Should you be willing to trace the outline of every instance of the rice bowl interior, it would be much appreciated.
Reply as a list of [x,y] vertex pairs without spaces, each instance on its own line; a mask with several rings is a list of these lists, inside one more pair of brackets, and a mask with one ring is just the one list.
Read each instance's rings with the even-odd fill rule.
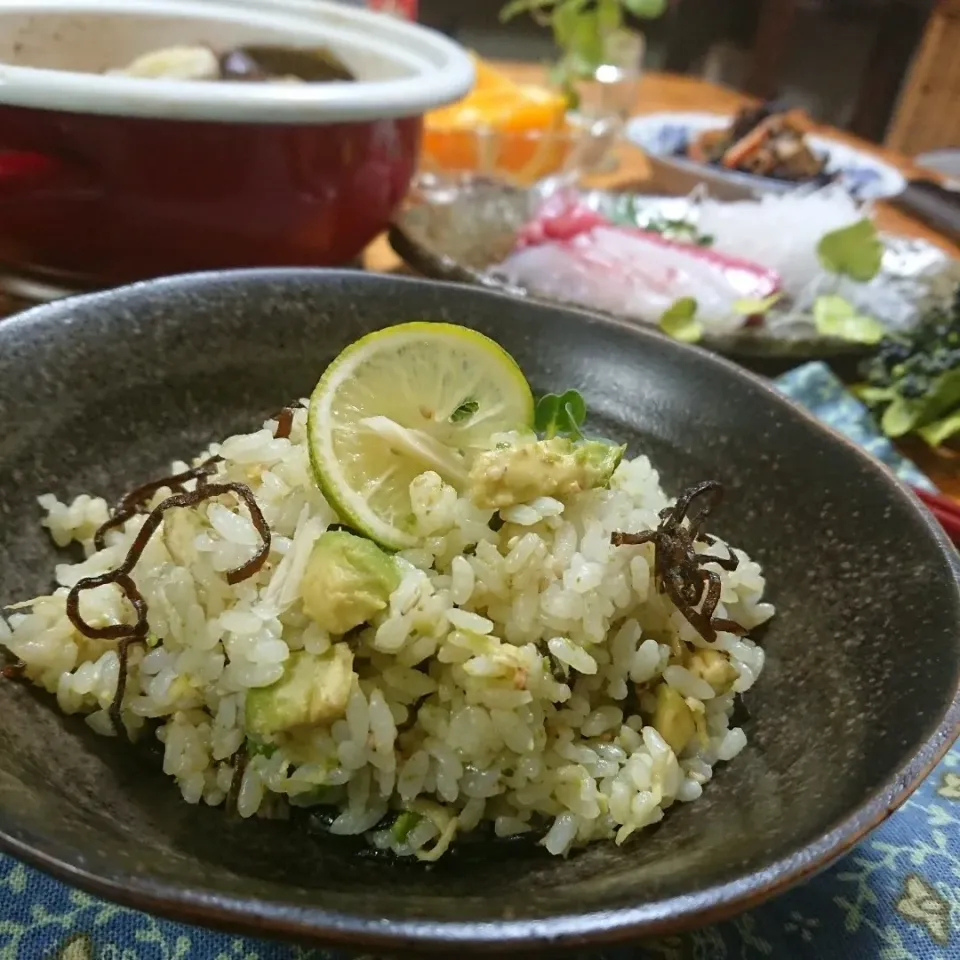
[[[464,288],[344,274],[261,272],[234,276],[181,278],[42,309],[0,328],[0,412],[13,427],[0,446],[2,506],[0,573],[6,603],[47,593],[59,555],[38,527],[37,488],[69,502],[86,490],[115,499],[139,480],[162,475],[176,457],[198,455],[213,438],[254,434],[278,404],[309,391],[323,365],[349,342],[389,318],[444,317],[485,331],[513,353],[537,392],[576,385],[589,403],[588,433],[630,444],[624,474],[648,469],[637,457],[644,450],[662,474],[655,502],[624,509],[651,510],[704,477],[720,479],[729,495],[708,528],[761,563],[777,612],[762,640],[765,666],[731,726],[743,728],[749,744],[731,763],[721,763],[696,803],[675,803],[656,828],[638,830],[621,845],[605,840],[554,858],[533,842],[454,846],[427,871],[410,856],[384,860],[360,855],[371,843],[310,833],[267,819],[232,820],[202,803],[190,807],[141,749],[93,733],[81,717],[62,717],[26,684],[0,683],[8,746],[0,757],[0,835],[5,849],[105,895],[182,918],[370,948],[529,948],[661,932],[741,908],[828,863],[892,809],[949,744],[955,728],[960,611],[953,554],[925,516],[875,464],[816,427],[756,380],[711,357],[613,322]],[[17,378],[25,363],[38,370],[75,370],[69,377]],[[624,546],[611,562],[627,564],[645,549]]]

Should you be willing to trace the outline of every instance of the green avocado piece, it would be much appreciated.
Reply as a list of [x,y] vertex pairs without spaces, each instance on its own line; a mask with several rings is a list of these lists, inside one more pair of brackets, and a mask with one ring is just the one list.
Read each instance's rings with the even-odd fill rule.
[[715,650],[703,649],[694,651],[690,656],[686,665],[690,672],[706,681],[717,694],[721,695],[729,690],[738,677],[738,672],[727,657],[722,652]]
[[245,720],[248,735],[261,740],[294,728],[331,723],[344,715],[353,684],[353,654],[346,643],[339,643],[320,656],[301,651],[293,652],[286,662],[283,676],[271,686],[249,690],[246,697]]
[[301,585],[301,594],[305,613],[323,629],[334,635],[341,635],[369,621],[374,614],[386,608],[390,596],[400,583],[401,575],[396,561],[371,541],[344,531],[331,531],[321,535],[314,547],[305,570]]
[[692,711],[679,693],[664,682],[656,690],[656,706],[652,725],[671,748],[676,755],[680,754],[696,733],[696,725]]
[[499,509],[527,502],[541,496],[563,497],[608,484],[627,448],[598,441],[573,442],[567,438],[557,438],[486,452],[477,458],[470,472],[469,494],[474,503],[481,508]]

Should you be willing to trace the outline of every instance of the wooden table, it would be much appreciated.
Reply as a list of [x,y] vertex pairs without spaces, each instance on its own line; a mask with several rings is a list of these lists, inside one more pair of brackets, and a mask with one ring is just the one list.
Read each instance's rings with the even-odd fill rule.
[[[729,113],[752,101],[740,93],[694,78],[648,72],[641,81],[635,114],[690,110]],[[937,245],[960,259],[960,247],[893,207],[880,202],[877,206],[876,218],[881,229],[892,233],[924,239]],[[960,461],[934,454],[922,445],[909,444],[906,451],[940,487],[960,501]],[[602,180],[592,179],[590,185],[613,188],[627,184],[641,185],[650,178],[650,169],[641,151],[625,143],[617,147],[618,163],[616,173]],[[902,155],[865,142],[834,128],[811,124],[811,129],[868,150],[894,164],[908,176],[919,174],[920,170]],[[364,256],[364,266],[372,271],[388,272],[401,268],[401,262],[382,235],[368,247]],[[543,79],[542,67],[526,64],[503,64],[504,70],[520,82],[538,83]]]

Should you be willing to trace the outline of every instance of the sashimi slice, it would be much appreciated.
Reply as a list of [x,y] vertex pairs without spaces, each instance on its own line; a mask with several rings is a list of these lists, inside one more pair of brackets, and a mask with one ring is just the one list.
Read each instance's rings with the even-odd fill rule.
[[616,225],[575,199],[560,195],[548,200],[535,218],[520,230],[515,250],[495,271],[507,282],[538,294],[654,323],[681,297],[693,297],[698,303],[697,318],[705,328],[717,333],[729,332],[743,326],[748,320],[737,308],[737,300],[762,300],[780,291],[780,275],[750,261],[671,239],[650,231]]

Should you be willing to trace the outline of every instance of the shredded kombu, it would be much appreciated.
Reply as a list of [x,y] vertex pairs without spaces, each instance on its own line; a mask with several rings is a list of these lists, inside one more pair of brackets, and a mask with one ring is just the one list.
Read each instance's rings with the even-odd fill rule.
[[616,546],[653,543],[655,548],[654,559],[654,576],[659,591],[666,594],[684,617],[705,641],[715,642],[718,630],[744,636],[748,631],[732,620],[713,617],[721,596],[722,584],[718,573],[703,569],[704,565],[714,563],[728,571],[736,570],[740,559],[731,552],[727,558],[697,553],[694,547],[698,540],[712,547],[717,540],[702,531],[704,524],[723,499],[723,487],[718,481],[704,481],[686,490],[672,506],[659,512],[660,522],[656,530],[646,530],[635,533],[612,533],[611,542]]

